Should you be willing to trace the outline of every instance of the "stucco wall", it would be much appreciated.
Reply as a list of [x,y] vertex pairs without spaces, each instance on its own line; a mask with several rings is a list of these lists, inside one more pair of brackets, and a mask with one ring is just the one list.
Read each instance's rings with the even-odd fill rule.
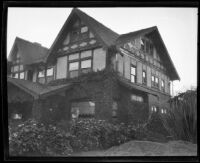
[[57,58],[57,62],[56,73],[56,79],[66,78],[67,76],[67,56],[63,56],[65,57],[61,57]]
[[93,71],[103,70],[105,68],[106,64],[106,51],[101,48],[97,49],[96,48],[93,52]]

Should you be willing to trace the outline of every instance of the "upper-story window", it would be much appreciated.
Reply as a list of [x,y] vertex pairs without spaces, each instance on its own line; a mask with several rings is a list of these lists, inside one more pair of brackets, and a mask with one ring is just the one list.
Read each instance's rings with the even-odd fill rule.
[[133,65],[131,65],[131,82],[136,83],[136,67]]
[[24,79],[25,77],[24,70],[24,66],[22,64],[18,64],[11,67],[11,69],[12,77],[15,78]]
[[150,40],[142,38],[141,41],[141,50],[153,56],[153,45]]
[[161,80],[161,90],[164,91],[165,90],[164,87],[165,89],[165,84],[164,80]]
[[146,85],[147,81],[146,71],[144,70],[143,69],[142,76],[142,83]]
[[75,42],[79,40],[83,40],[84,39],[89,38],[89,31],[88,27],[84,25],[81,25],[72,30],[71,35],[71,42]]
[[92,51],[90,50],[86,51],[82,51],[81,53],[77,53],[69,55],[69,76],[70,78],[77,77],[79,74],[84,73],[90,72],[92,68]]
[[47,69],[47,74],[45,75],[49,76],[53,76],[53,67]]
[[157,77],[154,75],[152,75],[152,79],[151,77],[152,81],[151,79],[152,87],[154,87],[158,88],[159,86],[159,84],[158,77]]
[[45,75],[44,70],[40,71],[39,70],[38,77],[39,78],[45,77]]

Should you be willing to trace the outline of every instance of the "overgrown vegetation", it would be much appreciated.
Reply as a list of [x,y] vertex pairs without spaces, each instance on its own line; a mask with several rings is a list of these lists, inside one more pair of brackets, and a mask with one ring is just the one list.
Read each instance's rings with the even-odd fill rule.
[[175,140],[180,140],[189,141],[195,143],[197,142],[197,90],[189,90],[184,93],[180,94],[172,99],[170,103],[171,103],[171,107],[168,111],[168,114],[167,114],[162,117],[163,123],[165,127]]
[[106,149],[112,146],[118,145],[130,140],[134,137],[134,128],[128,128],[123,124],[115,125],[102,120],[97,120],[92,118],[90,119],[80,119],[72,122],[69,126],[69,131],[67,132],[57,126],[49,125],[44,125],[43,123],[39,123],[31,119],[25,122],[21,123],[16,126],[12,125],[9,126],[9,147],[11,155],[20,155],[24,156],[31,155],[54,156],[58,156],[62,155],[66,156],[71,154],[74,151],[87,151],[97,149]]

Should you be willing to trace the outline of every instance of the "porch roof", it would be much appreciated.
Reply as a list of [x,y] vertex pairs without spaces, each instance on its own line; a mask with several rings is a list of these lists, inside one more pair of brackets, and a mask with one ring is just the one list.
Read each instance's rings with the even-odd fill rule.
[[42,98],[58,93],[66,90],[71,88],[71,83],[64,84],[56,86],[51,86],[42,84],[29,81],[20,79],[18,79],[7,77],[7,82],[12,84],[23,90],[34,97],[35,99]]

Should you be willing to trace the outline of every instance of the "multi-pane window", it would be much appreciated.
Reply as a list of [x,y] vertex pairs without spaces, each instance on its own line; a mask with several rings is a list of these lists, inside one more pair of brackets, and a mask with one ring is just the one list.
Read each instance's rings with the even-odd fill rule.
[[80,74],[83,73],[87,73],[91,71],[92,69],[92,51],[90,50],[86,51],[83,51],[80,53],[73,54],[69,55],[69,77],[71,78],[76,77]]
[[131,82],[136,83],[136,67],[132,65],[131,68]]
[[73,63],[69,63],[69,75],[71,78],[76,77],[78,76],[79,66],[79,62],[71,62]]
[[142,75],[142,83],[145,84],[147,83],[147,79],[146,72],[147,71],[143,70]]
[[91,64],[92,62],[90,58],[89,60],[85,60],[81,61],[81,71],[82,73],[86,73],[90,71],[91,69]]
[[151,106],[151,111],[154,112],[158,112],[158,107],[154,106]]
[[78,24],[75,28],[71,33],[71,40],[72,42],[76,42],[76,41],[85,39],[89,37],[89,32],[88,27],[84,25]]
[[157,87],[159,87],[159,82],[158,77],[157,77],[153,75],[152,74],[151,82],[153,87],[159,88]]
[[17,78],[24,79],[25,78],[24,73],[24,66],[21,64],[17,64],[19,65],[15,65],[11,67],[11,71],[12,75],[13,78]]

